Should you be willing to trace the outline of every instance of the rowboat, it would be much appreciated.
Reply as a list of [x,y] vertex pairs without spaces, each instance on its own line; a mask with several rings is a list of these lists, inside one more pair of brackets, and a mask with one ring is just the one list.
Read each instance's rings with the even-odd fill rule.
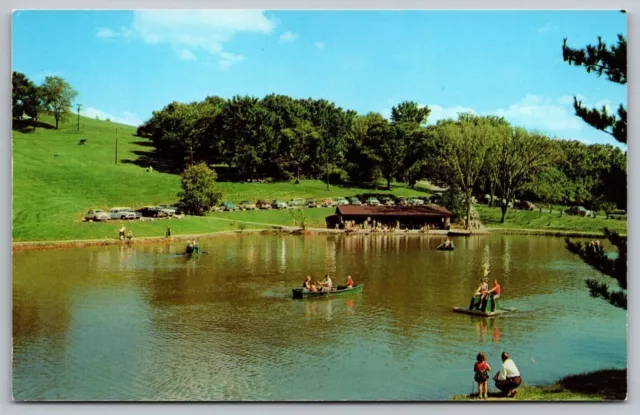
[[516,312],[518,310],[516,308],[508,307],[501,307],[500,302],[496,300],[495,308],[491,312],[492,308],[492,302],[495,300],[492,298],[487,299],[487,304],[485,310],[477,309],[475,307],[478,303],[480,301],[479,297],[474,299],[474,308],[470,309],[467,307],[454,307],[452,311],[459,313],[476,316],[483,317],[492,317],[508,313]]
[[314,298],[329,297],[340,296],[361,293],[365,284],[358,284],[353,287],[349,288],[345,286],[337,286],[333,291],[329,292],[312,292],[305,290],[302,288],[296,288],[292,289],[293,298],[296,299]]
[[442,244],[439,246],[438,246],[437,250],[444,251],[452,251],[456,248],[455,247],[452,242],[452,244],[448,247],[445,247],[444,244]]

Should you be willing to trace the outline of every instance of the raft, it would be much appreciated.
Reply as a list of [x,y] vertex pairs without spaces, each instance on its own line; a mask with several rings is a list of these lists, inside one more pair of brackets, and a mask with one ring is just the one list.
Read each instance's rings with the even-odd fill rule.
[[444,251],[453,251],[455,248],[455,246],[452,242],[450,247],[444,247],[444,244],[442,244],[439,246],[438,246],[437,250]]
[[292,289],[293,298],[296,299],[317,298],[326,297],[330,297],[348,295],[359,293],[363,291],[364,284],[358,284],[351,288],[347,288],[346,286],[337,286],[336,289],[330,292],[314,292],[306,291],[302,288],[296,288]]
[[496,301],[496,305],[494,311],[491,311],[492,303],[494,300],[492,298],[488,298],[486,307],[484,311],[475,308],[479,303],[481,297],[474,297],[474,307],[471,311],[468,307],[454,307],[452,311],[459,313],[476,316],[483,317],[491,317],[509,313],[516,312],[517,310],[516,308],[508,307],[501,307],[500,301]]

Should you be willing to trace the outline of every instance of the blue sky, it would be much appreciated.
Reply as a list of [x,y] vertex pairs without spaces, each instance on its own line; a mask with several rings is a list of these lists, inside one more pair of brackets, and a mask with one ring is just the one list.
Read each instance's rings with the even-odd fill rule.
[[597,36],[610,43],[627,31],[626,15],[615,11],[263,11],[257,10],[211,11],[21,11],[13,14],[12,69],[24,73],[38,84],[48,75],[60,75],[79,91],[78,102],[82,104],[84,114],[138,125],[171,101],[190,102],[214,95],[225,97],[248,94],[260,97],[272,93],[301,97],[325,98],[361,113],[376,111],[388,115],[392,106],[404,100],[413,100],[433,108],[428,121],[455,116],[460,111],[502,115],[516,125],[539,130],[555,137],[616,144],[609,135],[592,129],[573,114],[572,97],[577,94],[586,104],[615,107],[628,101],[626,88],[562,62],[561,44],[566,36],[570,45],[578,47],[597,42]]

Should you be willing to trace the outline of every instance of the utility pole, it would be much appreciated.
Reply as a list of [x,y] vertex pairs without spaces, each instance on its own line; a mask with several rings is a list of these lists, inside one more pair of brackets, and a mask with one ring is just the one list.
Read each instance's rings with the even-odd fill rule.
[[115,164],[118,164],[118,128],[116,128],[115,146]]
[[79,133],[80,129],[80,112],[82,104],[77,104],[77,130]]

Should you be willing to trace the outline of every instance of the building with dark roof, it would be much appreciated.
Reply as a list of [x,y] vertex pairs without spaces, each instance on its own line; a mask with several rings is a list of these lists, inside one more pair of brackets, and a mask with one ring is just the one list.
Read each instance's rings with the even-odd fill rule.
[[345,222],[352,221],[359,225],[368,222],[372,224],[374,222],[390,226],[395,226],[399,223],[401,228],[408,229],[418,229],[426,224],[441,229],[446,229],[449,227],[452,214],[449,210],[441,206],[434,205],[420,206],[371,206],[365,205],[359,206],[345,205],[341,205],[336,208],[335,214],[326,218],[327,227],[335,229],[336,223],[339,228],[343,228]]

